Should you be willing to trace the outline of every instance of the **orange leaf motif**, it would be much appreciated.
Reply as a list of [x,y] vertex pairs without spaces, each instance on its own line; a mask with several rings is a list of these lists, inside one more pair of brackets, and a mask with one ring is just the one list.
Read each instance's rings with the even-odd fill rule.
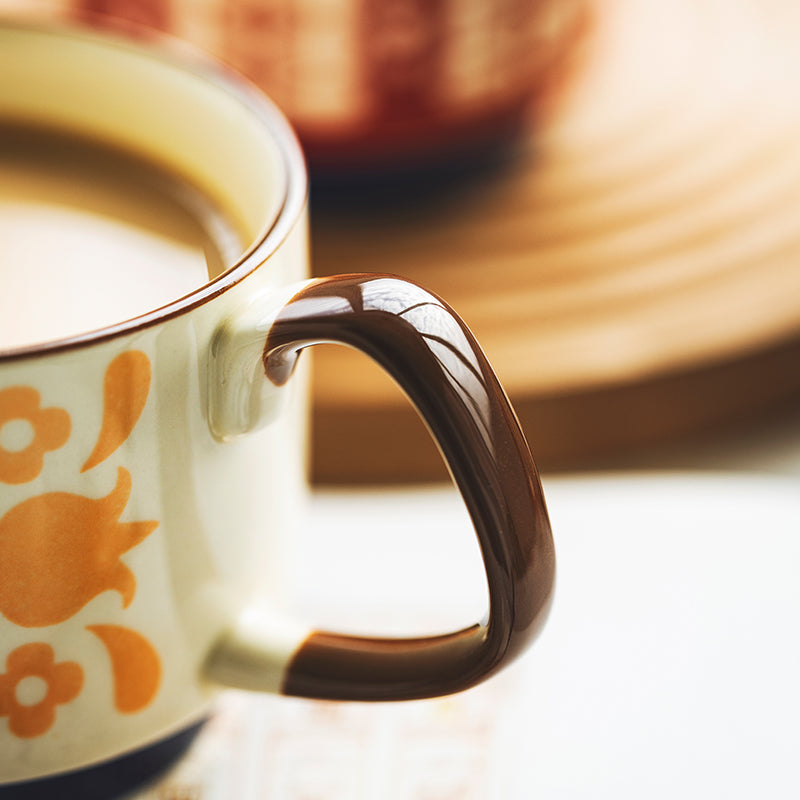
[[97,595],[108,590],[118,590],[126,608],[134,597],[136,586],[135,576],[119,558],[142,541],[159,525],[157,521],[118,522],[131,493],[131,475],[123,468],[119,468],[117,485],[107,497],[95,499],[64,492],[55,492],[33,497],[15,506],[0,519],[0,611],[10,622],[23,627],[40,627],[58,624],[71,617]]
[[30,438],[22,447],[4,447],[0,444],[0,481],[9,484],[22,484],[35,479],[42,471],[45,453],[62,447],[69,439],[71,427],[70,417],[67,412],[60,408],[40,408],[41,397],[38,391],[29,386],[14,386],[0,391],[0,432],[8,423],[21,422],[29,427]]
[[[69,703],[77,697],[83,686],[84,678],[82,668],[74,662],[55,663],[54,652],[50,645],[42,643],[32,643],[18,647],[6,659],[7,673],[0,675],[0,716],[9,716],[9,728],[14,735],[20,738],[32,738],[44,734],[55,722],[57,705]],[[29,703],[19,697],[19,688],[23,681],[29,678],[39,679],[44,685],[44,692],[40,700]]]
[[105,646],[111,660],[114,679],[115,707],[123,713],[135,713],[147,707],[154,699],[161,682],[161,663],[157,652],[151,643],[143,636],[137,632],[121,626],[111,625],[91,625],[86,628],[98,637]]
[[133,430],[145,406],[149,391],[151,378],[151,368],[149,359],[142,351],[125,351],[115,358],[107,368],[104,381],[104,409],[101,430],[93,451],[83,466],[81,471],[86,472],[104,461],[125,442]]

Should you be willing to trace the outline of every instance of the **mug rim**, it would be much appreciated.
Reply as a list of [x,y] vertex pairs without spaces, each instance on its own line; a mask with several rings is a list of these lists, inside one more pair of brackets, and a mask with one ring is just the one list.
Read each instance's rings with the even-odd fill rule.
[[285,188],[273,218],[228,268],[219,275],[166,304],[126,319],[87,331],[9,348],[0,348],[0,364],[27,358],[54,354],[90,346],[139,331],[192,311],[224,293],[250,275],[276,251],[298,223],[307,204],[309,189],[305,158],[295,131],[284,114],[268,96],[244,75],[191,45],[161,32],[147,30],[146,36],[122,35],[115,29],[99,28],[90,24],[18,19],[0,14],[0,29],[20,29],[118,44],[135,51],[140,56],[165,63],[212,85],[237,102],[261,124],[273,141],[285,172]]

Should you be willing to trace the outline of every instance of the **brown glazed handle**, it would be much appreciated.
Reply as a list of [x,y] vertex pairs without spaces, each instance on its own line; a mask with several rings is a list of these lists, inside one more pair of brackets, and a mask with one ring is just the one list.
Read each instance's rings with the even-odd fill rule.
[[402,700],[442,695],[469,688],[520,654],[537,632],[548,612],[553,588],[555,561],[550,525],[537,470],[517,420],[494,373],[467,327],[443,301],[416,285],[395,276],[371,275],[342,275],[311,282],[282,309],[268,333],[264,354],[265,375],[277,386],[287,382],[301,349],[324,341],[351,345],[374,359],[395,378],[428,425],[468,509],[477,534],[487,576],[490,609],[485,621],[449,634],[424,638],[392,639],[347,636],[323,631],[311,633],[289,663],[282,691],[296,696],[348,700]]

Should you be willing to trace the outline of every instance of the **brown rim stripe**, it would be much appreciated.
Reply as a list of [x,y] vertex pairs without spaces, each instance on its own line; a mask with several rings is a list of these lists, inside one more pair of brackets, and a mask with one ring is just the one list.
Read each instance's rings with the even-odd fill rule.
[[51,23],[41,23],[20,19],[0,19],[0,27],[59,37],[84,38],[90,47],[94,41],[109,42],[119,41],[126,49],[137,48],[143,59],[180,67],[200,81],[215,84],[219,90],[233,97],[263,125],[265,137],[270,137],[277,143],[287,177],[286,194],[274,220],[264,220],[265,230],[236,263],[218,277],[165,306],[107,327],[77,335],[0,351],[0,363],[77,349],[153,326],[188,312],[210,301],[247,277],[275,252],[301,219],[308,200],[308,187],[304,157],[295,133],[281,111],[251,83],[194,48],[153,32],[146,43],[104,31],[83,29]]

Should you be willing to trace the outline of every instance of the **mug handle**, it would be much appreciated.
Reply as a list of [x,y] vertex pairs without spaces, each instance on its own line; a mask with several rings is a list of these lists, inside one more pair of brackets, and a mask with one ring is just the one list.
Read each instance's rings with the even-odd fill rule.
[[[520,654],[541,628],[552,600],[555,565],[554,546],[540,479],[519,423],[490,365],[465,323],[439,298],[414,283],[390,275],[357,274],[310,280],[279,310],[266,335],[261,362],[268,381],[279,387],[288,382],[302,348],[318,343],[340,343],[354,347],[374,359],[399,383],[426,423],[463,498],[476,531],[488,582],[489,610],[485,620],[452,633],[419,638],[382,638],[353,636],[324,631],[310,632],[284,665],[279,691],[287,695],[338,700],[406,700],[444,695],[472,687]],[[207,665],[210,677],[222,678],[226,663],[241,656],[242,641],[234,645],[240,655],[228,651],[232,643],[220,642]]]

